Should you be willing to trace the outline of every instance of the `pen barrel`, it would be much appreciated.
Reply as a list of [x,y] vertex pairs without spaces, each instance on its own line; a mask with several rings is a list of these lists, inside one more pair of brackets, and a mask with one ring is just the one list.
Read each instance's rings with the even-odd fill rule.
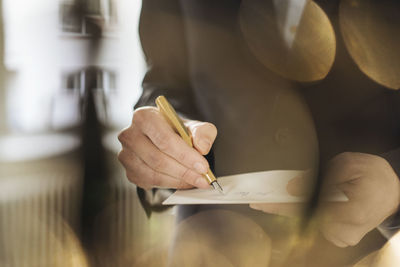
[[186,143],[191,147],[193,147],[192,137],[191,133],[184,124],[172,106],[164,96],[158,96],[155,101],[158,108],[160,112],[164,117],[168,123],[174,130],[175,132],[179,134]]
[[[182,138],[190,147],[193,147],[193,144],[191,132],[188,130],[178,115],[175,110],[164,96],[158,96],[155,101],[158,108],[161,113],[165,118],[170,125]],[[208,183],[211,184],[217,179],[209,168],[208,171],[204,176]]]
[[204,175],[204,176],[209,184],[210,184],[215,181],[216,181],[216,178],[210,169],[209,169],[207,173],[207,174]]

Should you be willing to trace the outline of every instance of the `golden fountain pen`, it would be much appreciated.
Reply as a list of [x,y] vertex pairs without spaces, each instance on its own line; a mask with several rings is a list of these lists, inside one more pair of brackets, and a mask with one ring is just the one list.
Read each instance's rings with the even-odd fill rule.
[[[177,114],[174,108],[170,104],[164,96],[158,96],[155,101],[158,108],[161,113],[172,127],[182,138],[190,147],[193,147],[192,137],[190,132],[183,123],[179,116]],[[208,171],[204,176],[208,183],[214,187],[214,189],[218,191],[223,194],[223,189],[217,181],[214,175],[209,168]]]

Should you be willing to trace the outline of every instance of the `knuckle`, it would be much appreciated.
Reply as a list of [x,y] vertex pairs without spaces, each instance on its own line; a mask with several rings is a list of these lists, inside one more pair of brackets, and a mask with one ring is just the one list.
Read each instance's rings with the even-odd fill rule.
[[144,121],[147,116],[148,111],[147,108],[139,108],[135,110],[133,116],[133,122],[140,123]]
[[118,138],[118,140],[123,144],[124,144],[128,141],[126,140],[129,140],[129,131],[128,129],[130,128],[128,128],[123,130],[119,133]]
[[154,114],[159,114],[156,108],[154,107],[142,107],[135,110],[133,115],[132,124],[136,124],[137,125],[141,128],[145,128],[152,124],[155,118]]
[[131,126],[131,127],[128,128],[120,132],[118,136],[118,139],[122,145],[123,148],[133,148],[136,146],[137,140],[139,136],[139,131],[138,131]]
[[123,148],[118,154],[118,159],[121,164],[125,167],[127,167],[129,162],[128,160],[128,156],[125,150]]

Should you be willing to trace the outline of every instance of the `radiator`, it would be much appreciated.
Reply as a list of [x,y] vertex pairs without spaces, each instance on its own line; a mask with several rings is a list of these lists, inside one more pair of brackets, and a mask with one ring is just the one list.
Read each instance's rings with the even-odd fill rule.
[[16,162],[0,163],[0,266],[9,267],[37,267],[77,266],[82,267],[87,266],[86,258],[75,233],[77,226],[82,183],[81,179],[82,171],[74,153],[49,159]]

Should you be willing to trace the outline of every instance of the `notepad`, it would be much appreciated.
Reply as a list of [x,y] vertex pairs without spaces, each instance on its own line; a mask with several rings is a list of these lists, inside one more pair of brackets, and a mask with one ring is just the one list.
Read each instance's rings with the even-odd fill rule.
[[[208,189],[200,189],[178,190],[163,202],[164,205],[187,204],[239,204],[262,203],[290,203],[303,202],[307,200],[305,197],[293,196],[288,193],[286,189],[287,183],[292,179],[300,175],[304,175],[305,171],[293,170],[275,170],[271,171],[256,172],[220,177],[218,181],[224,189],[224,196],[212,188]],[[347,196],[342,192],[336,189],[331,191],[325,198],[329,201],[338,201],[336,202],[348,201]]]

